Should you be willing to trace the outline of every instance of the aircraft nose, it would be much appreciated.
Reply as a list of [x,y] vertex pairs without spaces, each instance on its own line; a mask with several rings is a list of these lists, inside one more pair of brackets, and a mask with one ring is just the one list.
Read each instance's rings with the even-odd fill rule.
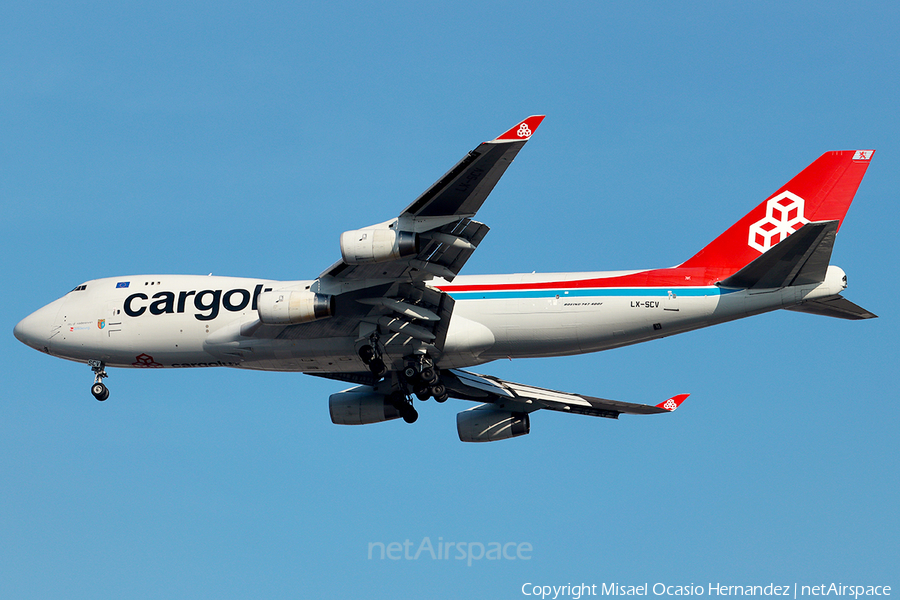
[[14,336],[23,343],[38,350],[49,353],[49,341],[53,329],[56,324],[56,319],[64,299],[61,298],[37,310],[20,321],[14,328]]

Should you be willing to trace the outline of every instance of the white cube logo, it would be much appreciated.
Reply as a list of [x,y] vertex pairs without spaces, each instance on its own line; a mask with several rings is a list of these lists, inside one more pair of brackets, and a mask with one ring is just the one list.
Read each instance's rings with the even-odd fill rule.
[[768,200],[766,207],[766,217],[750,226],[748,244],[753,248],[761,252],[765,252],[775,245],[788,237],[808,221],[804,216],[804,199],[790,192],[784,192]]

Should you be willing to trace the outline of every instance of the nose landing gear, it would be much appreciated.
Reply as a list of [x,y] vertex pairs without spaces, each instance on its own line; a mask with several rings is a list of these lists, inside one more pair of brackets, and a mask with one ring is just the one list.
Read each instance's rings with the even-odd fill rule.
[[99,401],[105,401],[109,396],[109,389],[102,383],[102,379],[108,377],[108,375],[105,370],[105,365],[102,361],[94,360],[89,360],[88,363],[95,375],[94,383],[91,388],[92,395]]

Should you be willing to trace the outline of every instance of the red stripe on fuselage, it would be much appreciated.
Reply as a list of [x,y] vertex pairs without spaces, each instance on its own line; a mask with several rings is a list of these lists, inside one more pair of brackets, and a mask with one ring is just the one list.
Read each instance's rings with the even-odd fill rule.
[[729,275],[725,269],[713,268],[675,268],[649,270],[625,275],[605,277],[599,277],[587,279],[539,282],[525,282],[485,284],[455,285],[451,284],[439,286],[439,289],[445,292],[507,291],[568,288],[573,289],[596,288],[645,287],[691,287],[712,285]]

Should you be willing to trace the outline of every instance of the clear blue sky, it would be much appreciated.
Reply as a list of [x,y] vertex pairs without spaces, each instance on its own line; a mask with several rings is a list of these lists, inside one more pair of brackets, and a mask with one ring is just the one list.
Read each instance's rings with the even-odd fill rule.
[[[900,586],[897,373],[897,198],[900,146],[900,8],[889,2],[595,3],[478,2],[452,3],[308,3],[19,3],[5,6],[0,17],[0,227],[4,280],[0,421],[0,598],[520,598],[522,584],[844,584]],[[631,401],[656,402],[681,391],[693,394],[676,414],[613,421],[553,413],[533,415],[531,435],[498,444],[462,445],[455,435],[455,415],[466,402],[421,403],[419,420],[350,428],[330,424],[326,398],[343,385],[302,375],[235,371],[111,371],[109,402],[93,400],[89,367],[41,355],[14,340],[11,328],[24,316],[90,278],[141,273],[195,273],[294,279],[314,277],[337,258],[339,233],[391,218],[477,144],[536,112],[549,115],[478,214],[492,229],[464,273],[601,270],[668,266],[681,262],[828,149],[878,149],[837,241],[833,259],[849,275],[848,297],[882,318],[854,323],[784,311],[600,355],[495,363],[477,369],[515,381]],[[438,542],[531,544],[530,560],[369,560],[369,544]]]

